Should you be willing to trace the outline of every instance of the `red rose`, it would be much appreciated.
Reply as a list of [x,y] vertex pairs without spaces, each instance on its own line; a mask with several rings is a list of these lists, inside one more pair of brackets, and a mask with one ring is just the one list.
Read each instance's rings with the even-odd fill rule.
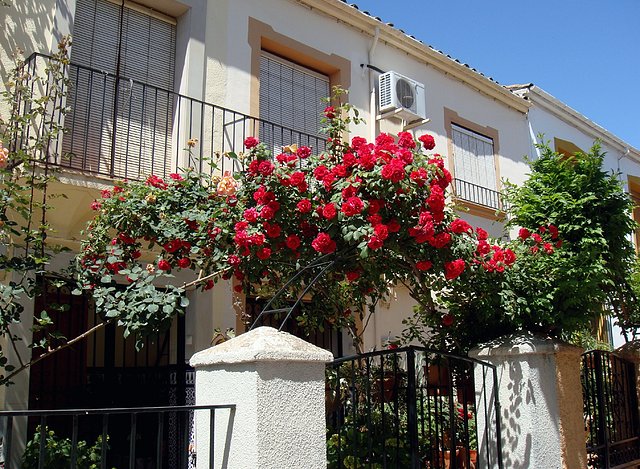
[[328,220],[333,219],[337,214],[337,210],[334,204],[332,203],[328,203],[323,207],[322,212],[322,216]]
[[532,239],[537,243],[543,242],[541,236],[537,233],[533,233],[531,236]]
[[240,266],[241,260],[237,255],[230,255],[228,258],[228,262],[231,266],[236,267]]
[[412,135],[408,132],[402,132],[398,133],[398,145],[401,147],[411,149],[415,148],[416,144],[414,139]]
[[347,216],[353,216],[361,213],[364,208],[364,205],[362,201],[359,197],[355,196],[346,200],[342,205],[341,211]]
[[518,236],[521,240],[525,240],[529,238],[531,234],[529,230],[525,228],[520,228],[518,235]]
[[442,319],[441,321],[443,326],[447,327],[451,327],[452,326],[454,322],[454,318],[453,314],[449,313],[445,313],[442,317]]
[[457,218],[451,223],[449,228],[452,232],[457,234],[468,233],[472,232],[472,228],[470,224],[464,220]]
[[288,248],[292,250],[297,250],[301,243],[301,242],[300,238],[296,235],[295,234],[291,234],[286,238],[285,243]]
[[155,175],[152,175],[147,178],[146,183],[147,185],[155,187],[161,189],[167,189],[168,185],[163,181],[163,179]]
[[373,236],[371,236],[367,243],[367,245],[370,249],[375,250],[380,249],[383,245],[383,240],[374,234]]
[[138,250],[134,250],[136,251],[131,252],[131,256],[133,259],[137,259],[141,257],[141,252]]
[[297,204],[297,208],[300,213],[307,213],[311,211],[312,207],[311,202],[307,199],[301,199]]
[[280,236],[281,232],[281,227],[277,224],[270,224],[266,222],[263,225],[264,228],[268,237],[271,238],[276,238]]
[[250,223],[254,223],[257,221],[258,217],[258,213],[255,207],[250,208],[245,210],[243,215],[245,220]]
[[244,146],[248,149],[250,149],[256,147],[259,143],[258,139],[257,139],[254,137],[247,137],[244,141]]
[[547,254],[553,254],[554,250],[554,249],[551,243],[547,242],[548,243],[544,243],[543,248]]
[[435,141],[433,136],[426,134],[422,135],[418,139],[423,145],[426,150],[432,150],[435,146]]
[[420,261],[416,263],[416,266],[417,270],[422,271],[426,271],[430,269],[433,265],[432,262],[428,261]]
[[335,112],[335,108],[332,106],[327,106],[324,110],[324,114],[326,118],[330,119],[334,119],[336,116]]
[[271,161],[261,161],[258,166],[258,172],[264,176],[268,176],[272,174],[275,168],[275,167]]
[[516,256],[514,252],[510,249],[506,248],[504,252],[504,263],[508,266],[513,264],[516,260]]
[[312,149],[307,146],[300,146],[296,151],[296,155],[301,159],[305,159],[311,155],[311,150]]
[[377,224],[374,228],[374,235],[381,239],[383,241],[387,239],[389,235],[389,231],[386,225],[382,224]]
[[551,236],[554,240],[558,238],[559,234],[558,229],[555,225],[549,225],[548,228],[549,232]]
[[105,189],[101,191],[101,196],[103,199],[107,199],[111,198],[112,195],[110,191],[106,189]]
[[361,276],[360,272],[356,271],[350,271],[346,273],[346,278],[348,282],[352,282],[356,280]]
[[191,263],[190,259],[185,257],[186,258],[182,258],[177,261],[177,264],[179,267],[184,269],[189,267]]
[[94,200],[91,204],[91,209],[96,211],[101,209],[102,207],[101,203],[96,200]]
[[272,252],[270,248],[266,247],[259,249],[256,254],[259,259],[264,260],[268,259],[271,256]]
[[275,211],[270,205],[266,205],[261,209],[260,214],[261,218],[268,220],[272,219],[275,215]]
[[336,244],[327,233],[321,232],[317,236],[312,242],[312,247],[318,252],[322,254],[328,254],[334,252],[336,249]]
[[460,276],[465,269],[465,264],[464,260],[460,259],[455,260],[447,263],[445,263],[445,278],[448,280],[452,280]]
[[396,233],[400,231],[401,227],[400,223],[395,219],[393,219],[387,224],[387,228],[390,234],[391,233]]
[[170,175],[169,175],[171,179],[176,181],[179,182],[184,180],[184,178],[180,175],[176,173],[170,173]]
[[326,176],[330,174],[330,172],[328,168],[324,165],[320,165],[315,168],[313,172],[314,176],[318,181],[322,181]]
[[136,242],[135,238],[132,237],[124,233],[119,233],[118,238],[123,244],[133,244]]
[[161,259],[158,263],[158,269],[163,271],[167,271],[171,269],[171,265],[170,264],[167,260],[163,259]]
[[479,227],[476,227],[476,231],[478,240],[486,240],[488,239],[488,235],[487,231]]
[[169,253],[173,253],[180,249],[182,246],[182,241],[180,240],[171,240],[163,245],[163,248]]
[[385,179],[389,180],[395,183],[397,183],[403,180],[405,176],[404,163],[401,159],[393,158],[388,164],[384,165],[381,172],[381,176]]

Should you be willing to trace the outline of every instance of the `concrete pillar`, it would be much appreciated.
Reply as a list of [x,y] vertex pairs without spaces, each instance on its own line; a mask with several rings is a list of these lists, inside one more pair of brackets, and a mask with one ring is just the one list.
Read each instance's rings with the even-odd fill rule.
[[[469,356],[496,365],[498,384],[497,394],[500,404],[500,423],[503,466],[510,469],[541,468],[583,469],[587,466],[583,411],[583,401],[580,377],[580,348],[558,341],[526,336],[509,337],[471,351]],[[486,460],[485,435],[478,435],[479,451],[479,467],[487,467]],[[485,390],[489,395],[495,395],[496,391],[489,381]],[[495,409],[491,408],[489,419],[495,420]],[[478,419],[484,418],[482,412],[478,412]],[[478,428],[482,428],[483,422],[478,421]]]
[[618,356],[635,364],[636,389],[638,405],[638,415],[640,415],[640,340],[636,340],[627,343],[616,349],[615,352]]
[[[216,468],[279,469],[285,468],[326,469],[325,376],[325,364],[333,359],[332,354],[291,335],[268,327],[260,327],[223,343],[195,354],[189,363],[196,368],[196,405],[236,404],[235,414],[225,410],[216,412],[214,447]],[[210,430],[208,414],[198,411],[196,417],[196,448],[198,469],[209,468],[209,438]]]

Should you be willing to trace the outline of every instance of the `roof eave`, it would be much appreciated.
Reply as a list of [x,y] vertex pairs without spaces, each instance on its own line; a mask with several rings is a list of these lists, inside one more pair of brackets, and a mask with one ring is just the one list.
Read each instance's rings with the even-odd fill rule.
[[373,37],[376,26],[380,28],[380,40],[407,53],[416,58],[425,62],[441,72],[449,75],[490,97],[522,113],[527,113],[530,103],[510,91],[504,87],[466,66],[453,60],[393,27],[369,16],[340,0],[294,0],[299,3],[316,10],[354,27]]
[[630,157],[635,161],[640,163],[640,151],[601,126],[580,113],[537,86],[533,85],[526,89],[520,90],[517,93],[528,98],[532,104],[537,105],[543,108],[565,122],[581,130],[596,139],[598,139],[614,148],[618,151]]

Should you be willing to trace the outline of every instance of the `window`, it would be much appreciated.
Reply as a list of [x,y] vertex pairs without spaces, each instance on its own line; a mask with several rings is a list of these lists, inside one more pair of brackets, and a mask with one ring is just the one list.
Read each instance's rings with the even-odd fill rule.
[[350,61],[330,51],[316,49],[274,30],[272,26],[249,16],[248,21],[248,39],[251,49],[251,73],[252,77],[250,90],[249,113],[260,117],[261,121],[259,132],[260,140],[268,144],[272,150],[279,152],[282,146],[292,144],[311,146],[314,153],[324,151],[326,143],[326,135],[319,132],[321,115],[326,105],[321,99],[331,96],[331,86],[339,86],[345,90],[349,90],[351,75],[351,65]]
[[453,187],[456,198],[466,203],[469,209],[475,211],[476,215],[496,219],[496,210],[501,209],[501,203],[499,191],[499,179],[496,155],[499,151],[498,138],[498,131],[490,127],[483,127],[463,118],[453,111],[446,108],[444,113],[445,123],[449,144],[449,166],[454,176]]
[[325,137],[319,132],[321,115],[326,104],[322,100],[330,95],[330,82],[329,77],[276,56],[263,50],[260,61],[260,98],[261,140],[278,153],[281,147],[292,143],[310,146],[316,151],[323,150]]
[[175,20],[128,1],[120,5],[104,0],[78,0],[73,31],[73,43],[69,76],[72,84],[71,94],[68,98],[70,110],[65,119],[65,126],[70,130],[63,140],[63,150],[72,157],[61,163],[75,168],[117,177],[140,178],[151,173],[166,174],[170,166],[173,107],[176,27]]

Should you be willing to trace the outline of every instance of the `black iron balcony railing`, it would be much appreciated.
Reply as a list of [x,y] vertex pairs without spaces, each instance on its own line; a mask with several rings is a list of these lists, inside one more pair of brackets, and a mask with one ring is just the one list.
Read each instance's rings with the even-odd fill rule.
[[[237,171],[241,169],[238,162],[224,156],[228,152],[238,153],[245,150],[243,143],[246,137],[256,136],[273,151],[278,152],[282,146],[293,144],[309,146],[316,152],[324,150],[326,138],[320,134],[310,134],[277,124],[122,76],[75,64],[66,66],[67,83],[62,93],[66,102],[61,106],[52,106],[52,115],[44,119],[56,122],[65,128],[64,136],[48,147],[46,156],[49,162],[61,167],[119,179],[140,180],[152,173],[164,177],[178,168],[192,167],[203,172],[213,172],[212,160],[216,162],[218,171]],[[50,57],[33,53],[24,65],[28,75],[45,74]],[[45,77],[30,88],[32,93],[46,93],[47,83],[53,78]],[[37,124],[24,130],[15,144],[29,140],[29,132],[37,132]],[[197,144],[187,153],[188,140],[197,140]],[[56,107],[66,107],[64,116]]]
[[453,179],[453,189],[455,197],[461,200],[485,207],[491,208],[497,210],[505,210],[505,205],[500,192],[477,184],[458,179]]

